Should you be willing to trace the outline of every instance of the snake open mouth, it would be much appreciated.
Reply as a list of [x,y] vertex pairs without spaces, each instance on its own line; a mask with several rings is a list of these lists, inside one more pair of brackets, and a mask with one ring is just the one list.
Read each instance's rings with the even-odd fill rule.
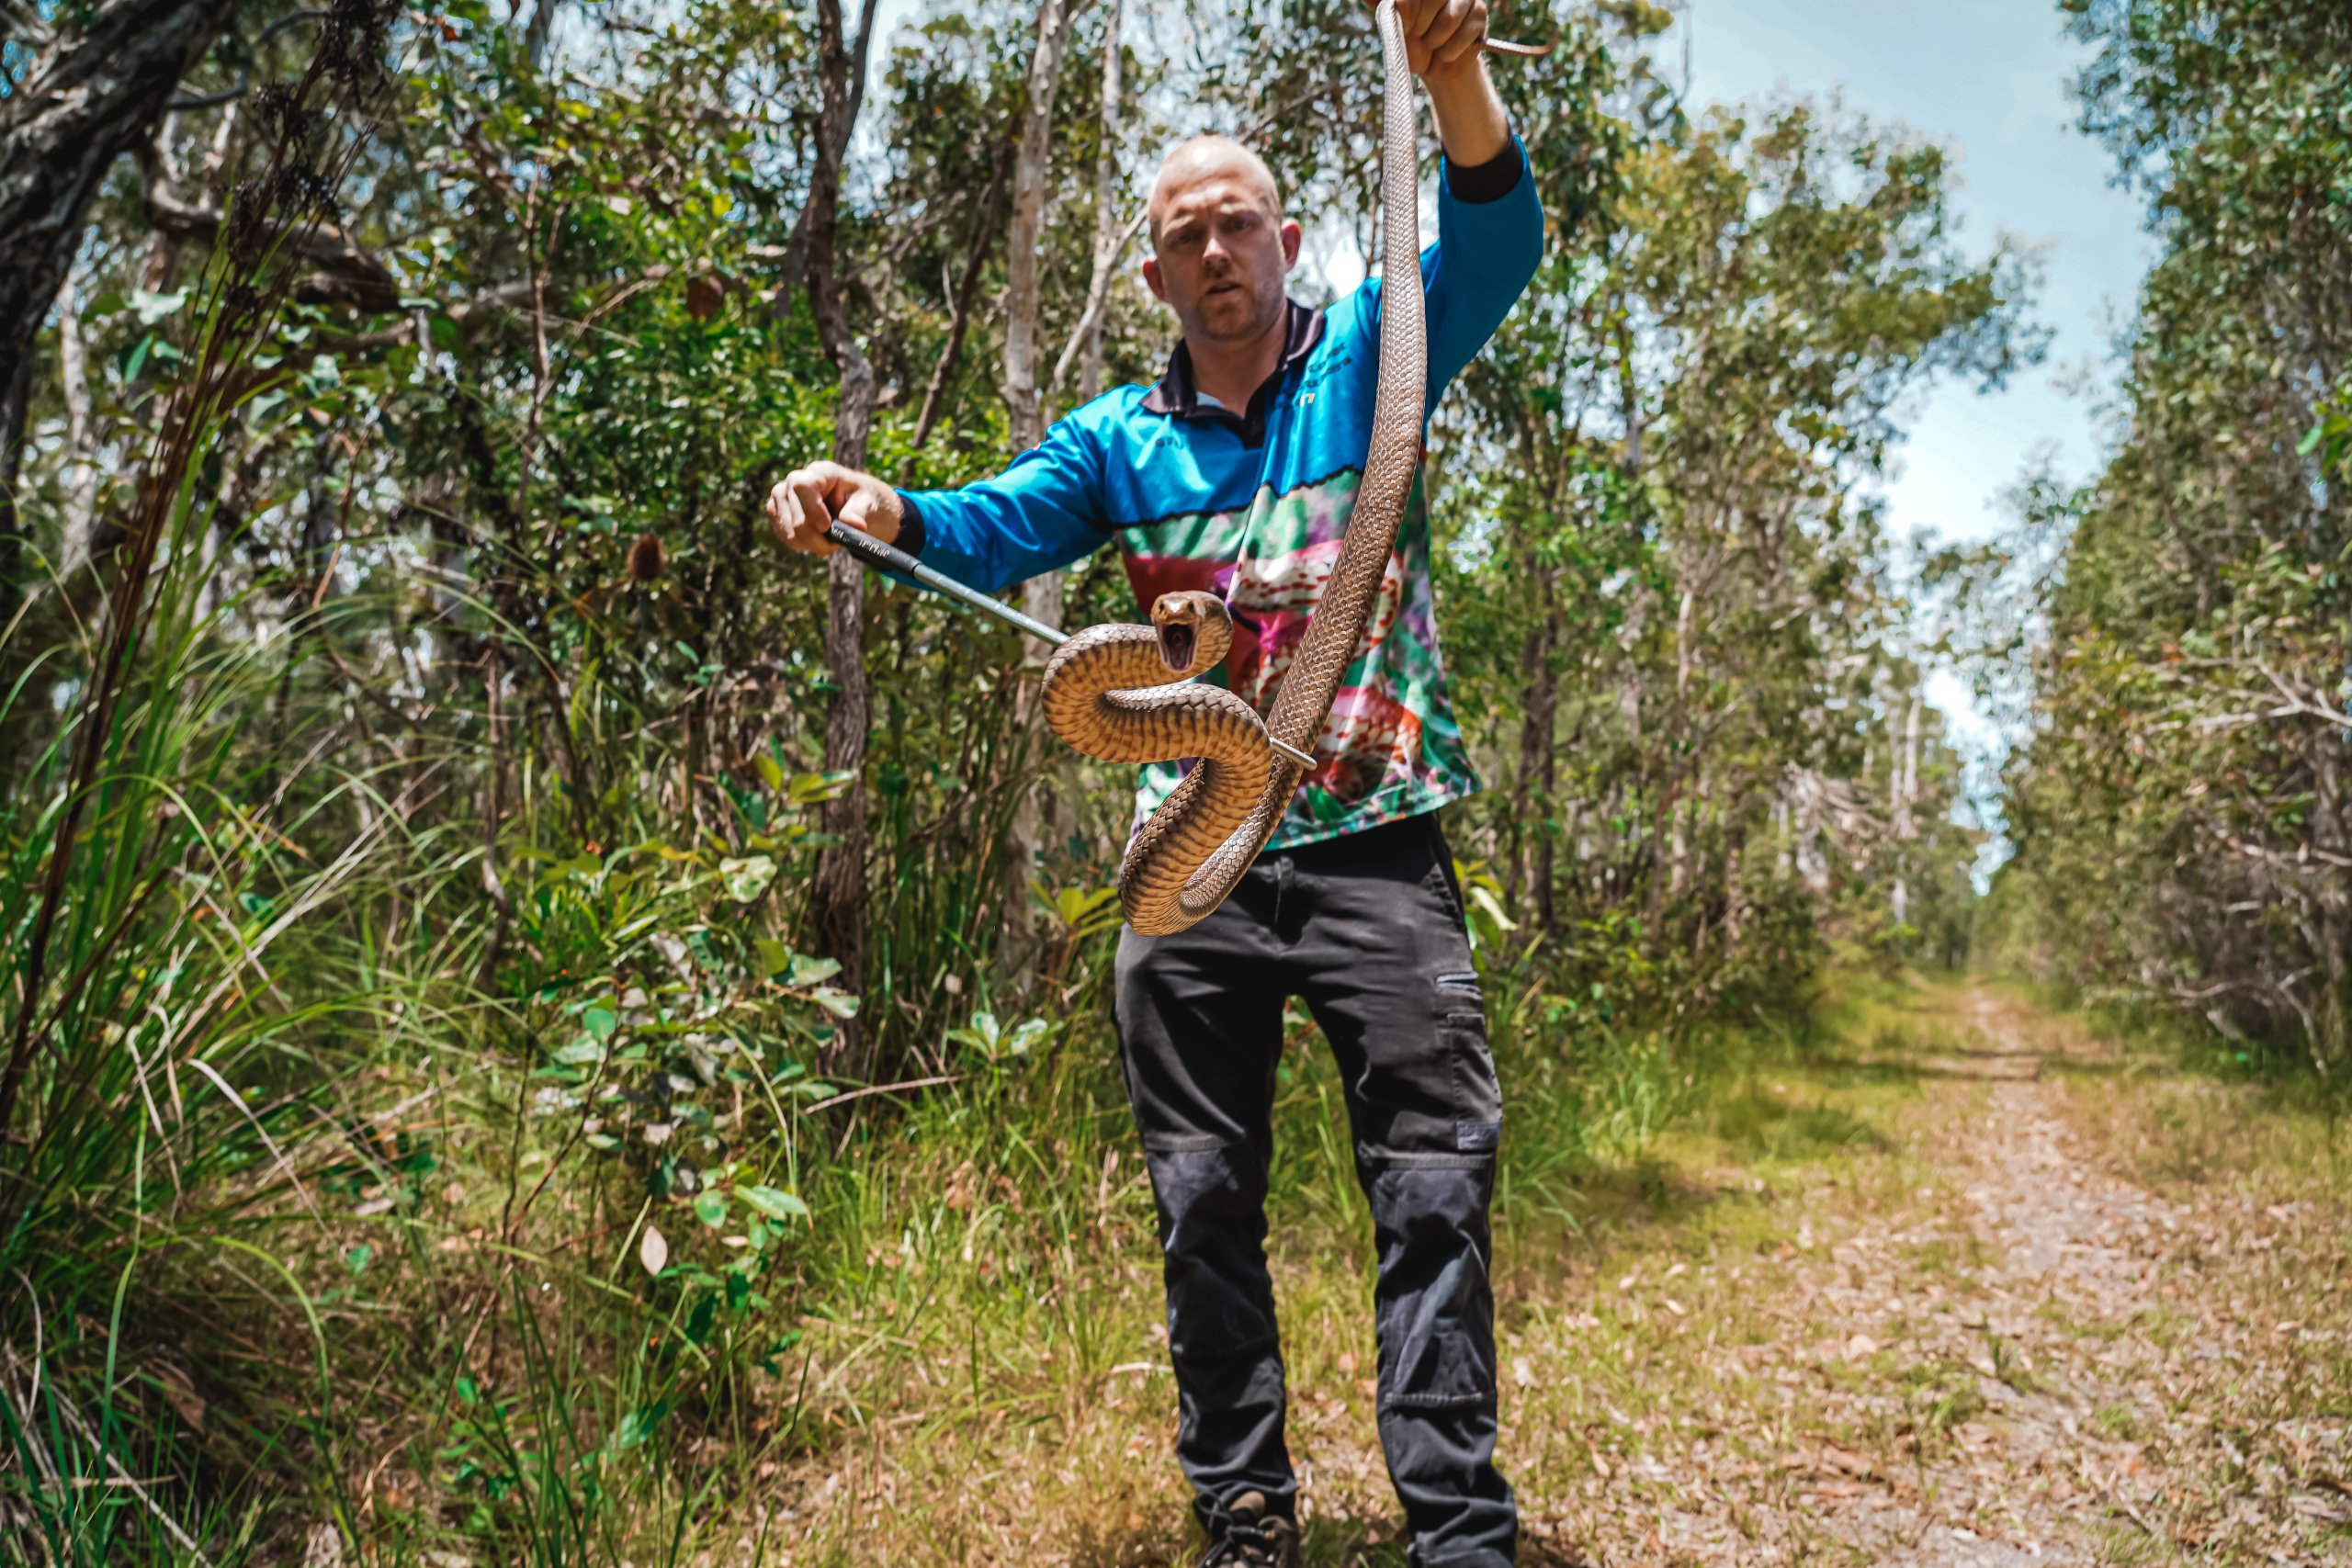
[[1181,623],[1167,623],[1157,627],[1161,658],[1170,670],[1182,672],[1190,666],[1198,638],[1197,628],[1192,625]]

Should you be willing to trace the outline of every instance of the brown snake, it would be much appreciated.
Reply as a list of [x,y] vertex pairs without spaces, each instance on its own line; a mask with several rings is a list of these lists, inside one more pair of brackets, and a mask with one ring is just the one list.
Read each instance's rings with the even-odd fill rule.
[[[1397,538],[1419,457],[1427,371],[1424,301],[1417,275],[1419,246],[1415,96],[1405,41],[1393,0],[1381,0],[1376,15],[1386,72],[1381,192],[1387,277],[1407,286],[1384,288],[1375,400],[1369,450],[1343,546],[1268,718],[1262,721],[1246,701],[1223,688],[1182,683],[1223,660],[1232,630],[1225,604],[1212,592],[1163,593],[1151,608],[1153,626],[1107,625],[1083,629],[1061,644],[1044,671],[1043,704],[1048,725],[1070,747],[1102,761],[1136,763],[1197,758],[1197,764],[1135,835],[1124,862],[1119,890],[1127,922],[1146,936],[1180,932],[1215,910],[1232,891],[1283,818],[1359,644]],[[1487,39],[1488,51],[1537,58],[1549,50]]]

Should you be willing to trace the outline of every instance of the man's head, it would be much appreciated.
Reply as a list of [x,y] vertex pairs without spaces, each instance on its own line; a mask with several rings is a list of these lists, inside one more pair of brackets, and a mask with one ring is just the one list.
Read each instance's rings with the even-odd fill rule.
[[1284,312],[1283,279],[1299,254],[1300,225],[1285,219],[1272,174],[1258,155],[1227,138],[1204,135],[1182,142],[1167,156],[1155,180],[1148,207],[1153,254],[1143,262],[1143,276],[1156,297],[1171,306],[1188,340],[1242,344],[1268,333]]

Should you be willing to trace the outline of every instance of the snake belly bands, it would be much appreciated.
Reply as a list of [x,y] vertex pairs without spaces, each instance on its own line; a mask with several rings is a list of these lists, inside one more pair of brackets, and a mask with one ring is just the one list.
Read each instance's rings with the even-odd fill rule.
[[[1043,707],[1051,728],[1074,749],[1102,761],[1136,763],[1197,758],[1182,784],[1137,831],[1125,858],[1119,889],[1127,921],[1145,936],[1180,932],[1218,908],[1280,824],[1302,777],[1302,767],[1275,746],[1308,754],[1321,735],[1345,671],[1355,658],[1396,540],[1419,463],[1427,371],[1424,302],[1418,275],[1419,215],[1414,85],[1393,0],[1382,0],[1376,14],[1386,73],[1381,186],[1385,277],[1381,302],[1381,333],[1373,429],[1362,480],[1340,552],[1267,720],[1230,691],[1184,682],[1222,660],[1231,634],[1226,606],[1212,593],[1163,594],[1152,607],[1153,626],[1101,626],[1075,634],[1051,657],[1044,675]],[[1548,52],[1488,40],[1487,47],[1523,56]]]

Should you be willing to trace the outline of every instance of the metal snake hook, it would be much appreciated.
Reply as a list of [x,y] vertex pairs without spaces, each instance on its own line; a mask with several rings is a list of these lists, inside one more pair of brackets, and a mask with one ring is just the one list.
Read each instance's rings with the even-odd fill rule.
[[[877,573],[896,572],[993,616],[1050,646],[1058,647],[1069,641],[1069,635],[1047,626],[1001,600],[982,592],[930,568],[913,557],[856,527],[835,519],[828,524],[828,536]],[[1268,744],[1302,767],[1310,769],[1316,764],[1313,756],[1270,736]]]

